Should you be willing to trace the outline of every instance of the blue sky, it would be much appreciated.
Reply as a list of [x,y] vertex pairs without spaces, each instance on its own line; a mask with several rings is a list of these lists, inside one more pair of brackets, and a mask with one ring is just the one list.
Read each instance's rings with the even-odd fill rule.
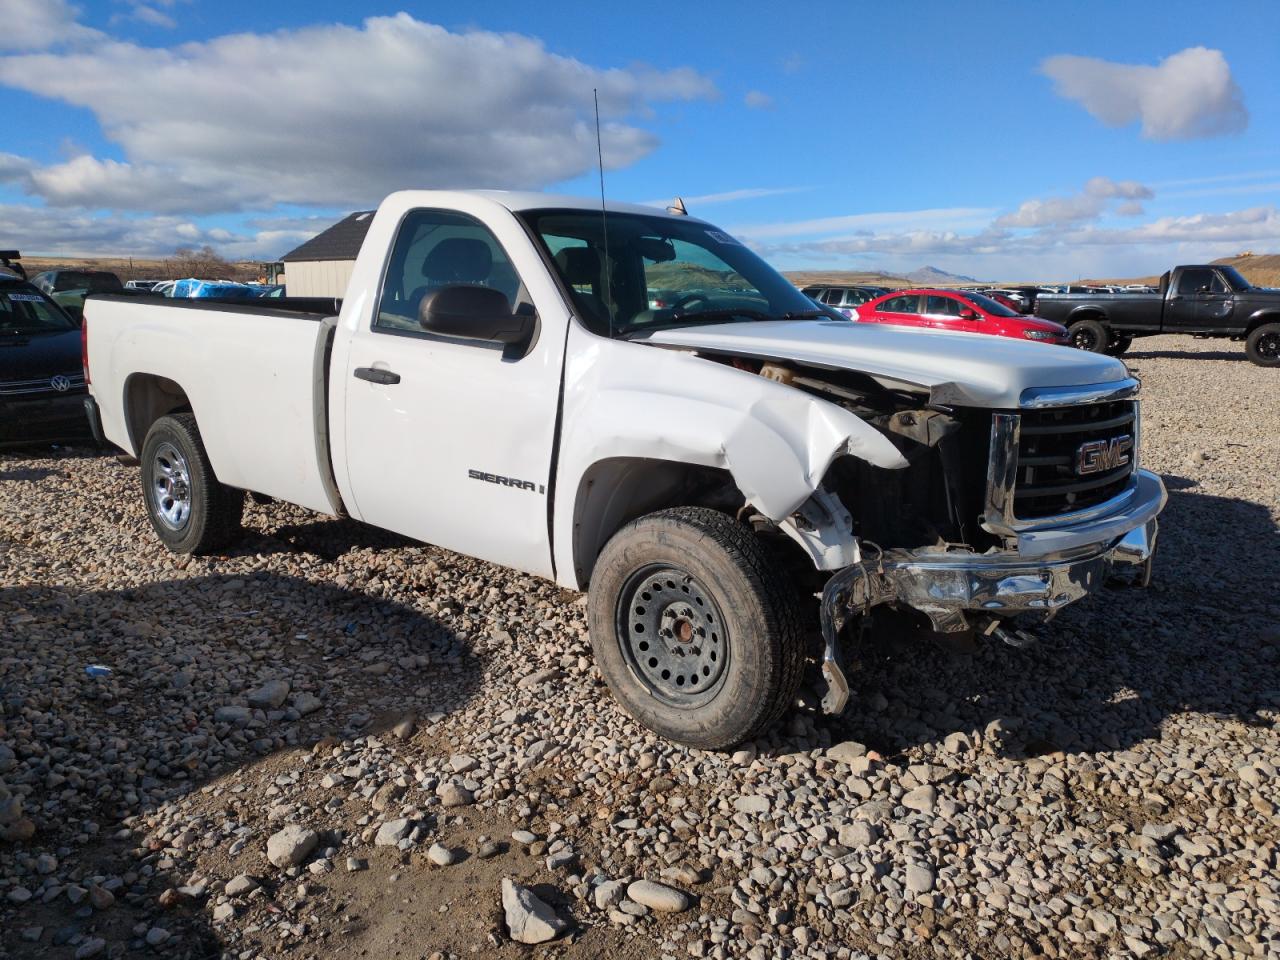
[[1280,58],[1280,3],[1242,2],[1215,11],[1193,3],[851,3],[548,4],[444,3],[246,2],[242,0],[0,0],[0,17],[18,27],[0,38],[0,81],[10,122],[0,132],[0,244],[37,252],[164,254],[181,245],[208,242],[230,256],[276,256],[351,208],[372,205],[390,188],[418,186],[506,186],[595,193],[591,87],[601,88],[609,195],[651,202],[681,194],[693,212],[736,232],[781,268],[912,270],[926,263],[985,279],[1136,275],[1248,249],[1280,251],[1280,104],[1274,94]]

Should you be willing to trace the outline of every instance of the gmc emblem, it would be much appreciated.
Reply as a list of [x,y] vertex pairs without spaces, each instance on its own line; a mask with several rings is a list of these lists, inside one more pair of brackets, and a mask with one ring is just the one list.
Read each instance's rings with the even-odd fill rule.
[[1076,450],[1075,463],[1075,473],[1081,477],[1101,472],[1107,472],[1129,463],[1129,452],[1133,446],[1132,436],[1126,434],[1107,440],[1090,441],[1080,445]]

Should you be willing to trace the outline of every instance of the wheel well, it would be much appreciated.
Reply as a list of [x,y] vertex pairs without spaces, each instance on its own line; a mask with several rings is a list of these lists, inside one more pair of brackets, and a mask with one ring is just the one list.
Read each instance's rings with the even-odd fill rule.
[[1267,324],[1280,322],[1280,314],[1264,314],[1251,319],[1246,329],[1246,335],[1251,333],[1257,328]]
[[140,453],[143,441],[152,425],[161,417],[174,412],[191,410],[191,404],[184,390],[175,381],[156,375],[139,373],[130,376],[125,385],[124,410],[130,440],[135,452]]
[[597,462],[589,468],[580,481],[574,507],[573,552],[576,579],[585,590],[596,560],[606,543],[625,524],[648,513],[675,506],[709,506],[732,513],[745,504],[745,498],[727,470],[678,462],[643,458],[612,458]]
[[1083,309],[1078,312],[1071,315],[1068,319],[1067,326],[1069,327],[1074,324],[1086,320],[1093,320],[1105,325],[1107,324],[1107,318],[1103,313],[1095,309]]

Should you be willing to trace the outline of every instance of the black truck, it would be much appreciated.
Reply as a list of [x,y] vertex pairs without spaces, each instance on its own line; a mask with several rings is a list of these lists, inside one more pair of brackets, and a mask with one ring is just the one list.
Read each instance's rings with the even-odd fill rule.
[[1247,359],[1261,366],[1280,366],[1280,290],[1253,287],[1233,266],[1211,265],[1179,265],[1162,276],[1156,293],[1042,294],[1036,300],[1035,315],[1068,326],[1072,344],[1081,349],[1117,355],[1124,353],[1136,337],[1174,333],[1244,340]]

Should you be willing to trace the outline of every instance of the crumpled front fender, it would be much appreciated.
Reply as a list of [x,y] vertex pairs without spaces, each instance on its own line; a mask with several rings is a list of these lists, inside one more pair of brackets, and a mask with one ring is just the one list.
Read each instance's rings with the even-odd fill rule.
[[556,564],[561,581],[572,580],[574,528],[585,519],[576,515],[580,484],[595,463],[616,458],[644,459],[722,468],[729,472],[750,505],[773,521],[783,521],[814,493],[834,458],[847,453],[889,470],[907,466],[906,460],[885,436],[846,409],[760,376],[682,352],[617,341],[604,341],[576,330],[570,336],[589,338],[588,344],[569,344],[563,422],[554,509]]

